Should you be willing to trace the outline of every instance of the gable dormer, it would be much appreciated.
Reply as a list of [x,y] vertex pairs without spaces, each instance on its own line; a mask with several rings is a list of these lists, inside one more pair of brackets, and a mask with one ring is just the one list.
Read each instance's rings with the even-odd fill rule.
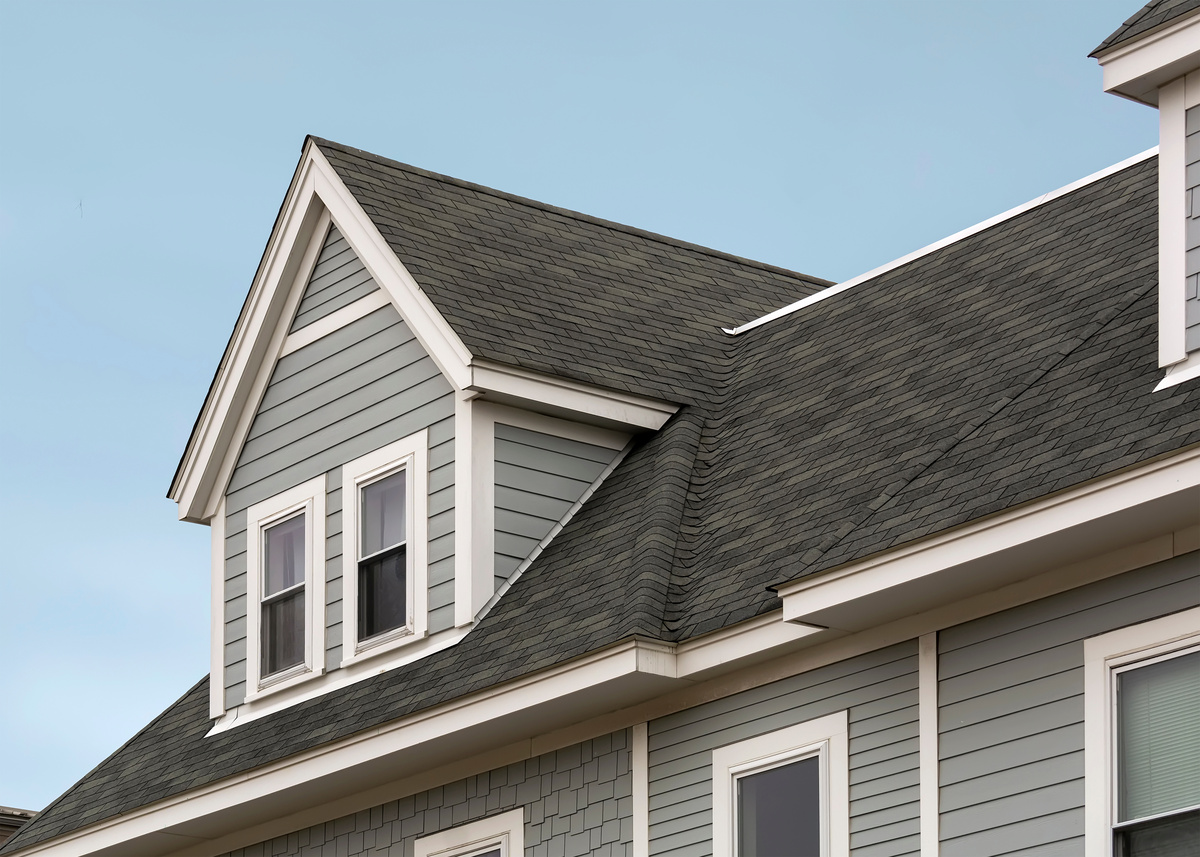
[[1172,3],[1156,0],[1139,11],[1092,53],[1104,70],[1104,90],[1158,108],[1160,124],[1159,179],[1159,364],[1167,370],[1160,388],[1200,376],[1200,122],[1200,6],[1194,3]]
[[213,531],[211,714],[219,731],[456,644],[544,548],[619,461],[635,433],[659,428],[676,408],[669,403],[479,359],[471,353],[416,281],[312,139],[308,142],[255,279],[171,488],[182,518],[209,524]]

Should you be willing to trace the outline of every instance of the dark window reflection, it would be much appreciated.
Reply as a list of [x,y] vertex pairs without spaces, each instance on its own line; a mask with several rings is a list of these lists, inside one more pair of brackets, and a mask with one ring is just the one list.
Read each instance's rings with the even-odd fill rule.
[[741,777],[737,781],[738,843],[739,857],[820,857],[820,758],[815,756],[761,772]]

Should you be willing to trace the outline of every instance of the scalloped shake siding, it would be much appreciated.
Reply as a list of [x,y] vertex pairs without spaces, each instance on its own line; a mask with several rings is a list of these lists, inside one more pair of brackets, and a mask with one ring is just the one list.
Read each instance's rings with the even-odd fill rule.
[[227,853],[224,857],[412,857],[415,839],[520,807],[525,811],[524,839],[526,857],[632,857],[632,784],[629,730],[622,730],[503,767]]

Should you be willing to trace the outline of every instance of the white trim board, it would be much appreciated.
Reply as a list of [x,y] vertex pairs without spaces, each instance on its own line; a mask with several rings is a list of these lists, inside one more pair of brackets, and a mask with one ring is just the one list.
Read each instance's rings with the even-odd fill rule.
[[[293,831],[310,823],[330,820],[462,777],[550,751],[843,660],[1169,558],[1200,549],[1200,527],[1163,536],[959,602],[853,635],[813,630],[791,644],[811,646],[797,651],[777,650],[783,655],[743,669],[741,657],[755,647],[740,625],[680,644],[673,659],[670,645],[656,644],[639,654],[637,640],[591,655],[543,673],[385,725],[244,774],[181,794],[15,853],[56,857],[97,853],[123,855],[157,838],[160,853],[184,848],[189,857],[219,854]],[[236,831],[206,833],[206,819],[277,789],[289,789],[375,759],[385,746],[402,746],[405,738],[419,742],[441,733],[452,733],[472,713],[486,720],[503,717],[508,708],[537,687],[563,694],[618,667],[618,673],[631,667],[631,655],[645,677],[673,672],[685,681],[673,684],[677,689],[624,708],[609,697],[612,712],[591,716],[581,711],[567,726],[472,756],[465,747],[449,761],[421,760],[420,772],[410,775],[393,767],[385,785],[341,783],[326,800],[282,819],[275,814],[256,825],[248,814]],[[696,683],[690,679],[705,677],[682,668],[689,651],[705,644],[707,662],[721,658],[717,650],[722,639],[730,641],[724,656],[727,674]],[[781,614],[775,611],[752,622],[781,624]]]
[[1110,671],[1115,667],[1200,643],[1200,607],[1180,612],[1084,640],[1085,721],[1085,857],[1111,857],[1113,836],[1111,826],[1113,775],[1112,690]]
[[1195,523],[1200,505],[1200,446],[1045,498],[830,571],[778,585],[785,620],[852,630],[880,621],[879,610],[896,612],[922,610],[928,600],[967,595],[1037,573],[1045,565],[1062,564],[1069,556],[1102,550],[1106,540],[1118,540],[1149,527],[1177,531]]
[[1158,87],[1200,67],[1200,12],[1194,11],[1159,28],[1151,30],[1101,53],[1096,58],[1102,69],[1104,91],[1152,106],[1158,105]]
[[736,336],[777,319],[791,314],[841,293],[886,273],[1015,217],[1150,158],[1159,152],[1155,147],[1027,202],[906,255],[846,281],[822,290],[801,300],[734,328],[723,328],[724,333]]

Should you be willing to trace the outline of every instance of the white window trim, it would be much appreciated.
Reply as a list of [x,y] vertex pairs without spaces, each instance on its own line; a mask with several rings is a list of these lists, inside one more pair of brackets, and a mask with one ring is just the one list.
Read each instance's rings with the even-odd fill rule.
[[1200,644],[1200,607],[1125,628],[1085,640],[1085,857],[1112,857],[1115,789],[1115,712],[1114,673],[1119,668],[1168,654]]
[[[428,431],[422,430],[343,465],[342,471],[342,533],[343,637],[341,666],[345,667],[371,657],[409,645],[426,637],[428,626]],[[401,470],[406,470],[406,552],[408,589],[407,598],[408,621],[405,627],[376,637],[361,646],[358,640],[358,514],[359,486]]]
[[797,759],[821,753],[822,857],[833,857],[849,853],[848,716],[846,710],[713,750],[713,857],[733,857],[736,853],[736,790],[732,787],[737,776],[776,766]]
[[518,808],[513,810],[416,839],[414,843],[414,857],[469,857],[499,848],[502,857],[524,857],[524,809]]
[[[325,477],[322,475],[252,506],[247,511],[247,615],[246,702],[304,682],[324,672],[325,576]],[[261,549],[263,532],[265,528],[302,510],[306,517],[305,591],[306,609],[305,657],[302,664],[268,678],[265,684],[259,672],[261,654],[260,625],[262,588]]]

